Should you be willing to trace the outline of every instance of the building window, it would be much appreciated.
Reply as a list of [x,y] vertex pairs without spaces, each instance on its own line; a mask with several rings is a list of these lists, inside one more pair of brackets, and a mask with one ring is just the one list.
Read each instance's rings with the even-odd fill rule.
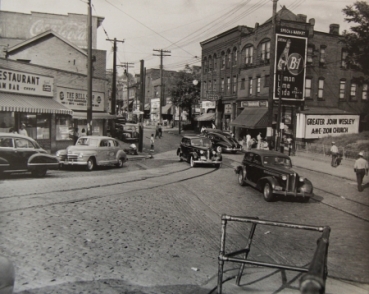
[[324,91],[324,79],[319,79],[318,84],[318,99],[324,99],[323,93]]
[[350,100],[353,101],[357,100],[356,97],[357,84],[355,83],[351,83],[350,94]]
[[349,53],[345,50],[342,50],[341,57],[341,67],[345,69],[347,68],[346,58],[348,54]]
[[28,134],[28,136],[36,140],[41,139],[50,139],[50,115],[48,114],[37,114],[21,113],[20,116],[20,120],[22,124],[25,124],[25,128]]
[[247,47],[245,50],[245,64],[248,65],[252,64],[253,62],[253,47]]
[[363,84],[362,91],[362,100],[367,101],[368,99],[368,84]]
[[314,47],[312,46],[308,46],[307,51],[307,63],[312,63],[313,61],[313,55]]
[[213,84],[213,89],[211,90],[216,91],[217,91],[216,87],[216,83],[217,81],[218,80],[214,79]]
[[210,55],[208,60],[209,66],[209,71],[210,73],[213,69],[213,61],[211,56]]
[[225,58],[225,52],[222,52],[221,59],[221,68],[224,69],[225,67],[225,62],[226,58],[225,60],[226,56]]
[[213,81],[209,80],[208,85],[208,89],[211,91],[213,88],[212,82]]
[[321,66],[324,66],[326,63],[326,48],[325,46],[321,46],[320,49],[320,54],[319,61]]
[[222,78],[221,81],[221,91],[223,94],[224,90],[224,78]]
[[203,87],[204,93],[207,93],[207,84],[205,80],[203,83]]
[[339,99],[345,99],[345,95],[346,81],[344,80],[340,80],[339,93]]
[[217,56],[215,53],[213,57],[214,66],[214,70],[217,70]]
[[270,79],[270,75],[265,75],[264,82],[264,87],[269,87]]
[[233,66],[236,66],[237,65],[238,55],[238,50],[235,48],[234,47],[233,54]]
[[233,93],[236,93],[237,89],[237,80],[236,76],[233,76]]
[[257,94],[260,94],[261,86],[261,77],[257,77]]
[[207,73],[208,67],[207,58],[204,58],[203,65],[203,73]]
[[306,99],[311,99],[312,97],[311,98],[311,93],[312,79],[308,78],[306,78],[305,83],[305,94],[304,94]]
[[245,78],[243,78],[241,79],[240,90],[244,90],[245,88]]
[[69,133],[69,129],[70,131],[73,127],[72,117],[68,116],[57,115],[56,118],[56,139],[57,141],[66,140],[72,140],[72,138]]
[[230,77],[227,77],[227,93],[230,93]]
[[249,80],[249,95],[252,95],[253,81],[252,77],[250,77]]
[[261,60],[265,62],[268,61],[269,61],[270,57],[270,41],[268,41],[261,44]]

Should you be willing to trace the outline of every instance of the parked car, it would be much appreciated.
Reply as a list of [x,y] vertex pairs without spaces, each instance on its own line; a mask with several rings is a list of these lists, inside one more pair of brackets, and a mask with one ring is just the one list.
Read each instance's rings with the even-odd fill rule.
[[77,141],[75,145],[68,146],[67,149],[57,151],[56,155],[59,159],[61,166],[85,166],[87,171],[92,171],[97,166],[115,166],[121,168],[127,160],[127,156],[117,140],[113,138],[105,136],[82,136]]
[[262,150],[253,150],[245,153],[242,163],[242,165],[236,167],[235,171],[238,176],[238,183],[242,186],[247,184],[262,191],[265,200],[269,202],[275,198],[275,195],[284,196],[292,196],[300,199],[305,202],[308,202],[313,195],[313,186],[311,182],[294,171],[292,169],[292,163],[290,157],[279,152]]
[[224,132],[218,130],[210,129],[206,129],[203,133],[203,135],[211,140],[213,144],[217,151],[218,152],[230,152],[235,153],[238,151],[242,151],[242,145],[236,140],[233,137],[230,133]]
[[191,167],[195,167],[197,164],[201,164],[212,165],[219,168],[222,162],[222,155],[214,149],[211,142],[208,138],[199,136],[184,136],[181,141],[179,148],[177,150],[177,155],[180,161],[187,160],[185,161],[189,162]]
[[31,172],[34,177],[44,177],[48,170],[55,170],[59,168],[59,163],[58,158],[47,153],[47,151],[40,147],[36,141],[29,137],[11,133],[0,133],[0,174],[6,172],[6,173],[19,172]]
[[116,123],[115,134],[115,138],[116,138],[126,143],[138,143],[139,141],[139,132],[138,134],[139,129],[139,125],[134,123],[130,123],[120,124]]

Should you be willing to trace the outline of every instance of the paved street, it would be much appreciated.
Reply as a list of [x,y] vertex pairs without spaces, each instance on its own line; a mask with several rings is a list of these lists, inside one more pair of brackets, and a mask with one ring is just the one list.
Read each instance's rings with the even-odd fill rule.
[[[368,256],[369,227],[368,222],[369,208],[367,194],[357,192],[352,180],[340,178],[297,167],[297,170],[313,181],[316,188],[314,199],[307,203],[302,203],[291,200],[266,203],[259,192],[250,187],[239,187],[233,169],[242,158],[242,154],[226,154],[223,166],[219,169],[203,167],[191,169],[187,163],[179,161],[174,152],[180,137],[175,134],[165,133],[163,138],[156,141],[154,158],[138,161],[128,161],[122,169],[106,168],[91,172],[81,170],[51,171],[45,179],[35,179],[27,175],[13,175],[1,181],[0,211],[2,243],[0,247],[0,254],[7,256],[13,261],[16,269],[16,282],[15,293],[207,293],[216,285],[220,232],[220,218],[222,214],[256,217],[263,219],[312,225],[328,225],[332,228],[328,260],[329,278],[327,282],[327,293],[368,293],[368,260],[362,257]],[[319,234],[312,232],[299,232],[260,226],[257,230],[250,255],[251,259],[303,266],[308,264],[312,257]],[[252,267],[243,279],[243,287],[237,290],[233,280],[225,284],[225,293],[236,293],[240,290],[248,290],[252,293],[264,291],[266,286],[281,287],[280,274],[267,278],[266,272]],[[232,251],[245,245],[247,227],[236,224],[229,231],[228,251]],[[226,268],[226,276],[233,276],[238,265],[228,264]],[[279,293],[296,293],[296,289],[286,288]],[[259,286],[255,281],[261,275],[266,282]],[[273,293],[277,288],[269,288],[265,293]],[[299,282],[297,278],[291,285],[297,287]],[[301,166],[302,161],[295,157]]]

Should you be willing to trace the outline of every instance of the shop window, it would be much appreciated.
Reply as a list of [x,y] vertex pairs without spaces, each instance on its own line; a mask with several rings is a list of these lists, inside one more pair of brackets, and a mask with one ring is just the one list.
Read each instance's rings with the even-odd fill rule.
[[13,117],[11,112],[0,112],[0,132],[4,132],[6,133],[10,131],[10,128],[14,128],[15,123],[14,122],[14,114]]
[[339,99],[345,99],[345,95],[346,81],[344,80],[340,80],[339,93]]
[[237,89],[237,77],[235,76],[233,76],[233,88],[232,86],[233,90],[233,93],[236,93]]
[[258,96],[259,93],[260,95],[261,87],[261,78],[259,77],[257,77],[257,83],[256,87],[257,91],[256,90]]
[[69,116],[57,116],[56,119],[56,139],[57,141],[66,140],[72,140],[73,130],[72,118]]
[[264,87],[269,87],[270,79],[270,75],[265,75],[264,82]]
[[25,128],[27,132],[28,136],[36,140],[39,139],[50,139],[50,115],[48,114],[30,114],[22,113],[20,117],[20,122],[21,124],[25,124]]
[[324,79],[319,79],[318,84],[318,99],[319,99],[323,100],[324,98],[323,93],[324,95]]
[[312,98],[311,93],[312,79],[310,78],[306,78],[305,83],[305,94],[304,94],[306,99],[310,99]]
[[357,84],[355,83],[351,83],[350,94],[350,99],[351,101],[355,101],[358,99],[356,98]]
[[368,101],[368,84],[363,84],[362,91],[362,100],[364,101]]
[[252,95],[253,81],[252,77],[250,77],[249,80],[249,95],[251,96]]
[[244,90],[245,88],[245,78],[243,78],[241,79],[240,90]]

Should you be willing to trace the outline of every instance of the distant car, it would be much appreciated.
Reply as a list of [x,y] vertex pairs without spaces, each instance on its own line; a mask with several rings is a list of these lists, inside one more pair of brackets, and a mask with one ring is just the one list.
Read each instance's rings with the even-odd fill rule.
[[294,171],[292,169],[292,163],[290,157],[279,152],[262,150],[253,150],[245,153],[242,163],[242,165],[236,167],[235,171],[238,176],[238,183],[242,186],[247,184],[262,191],[266,201],[273,201],[274,195],[285,196],[292,196],[300,199],[304,202],[308,202],[313,195],[313,186],[311,182]]
[[97,166],[115,166],[121,168],[127,160],[127,156],[117,140],[113,138],[105,136],[82,136],[77,141],[75,145],[68,146],[67,149],[57,151],[56,155],[59,159],[61,166],[85,166],[87,171],[92,171]]
[[187,160],[185,161],[189,162],[191,167],[194,167],[199,164],[212,165],[219,168],[222,162],[222,155],[214,149],[211,142],[208,138],[199,136],[184,136],[181,141],[179,148],[177,150],[177,155],[180,161]]
[[203,135],[211,140],[214,146],[218,152],[228,152],[235,153],[238,151],[242,151],[242,145],[236,140],[233,137],[230,133],[212,129],[206,129],[203,133]]
[[139,129],[139,125],[134,123],[128,123],[122,124],[116,123],[115,134],[115,138],[116,138],[126,143],[138,143],[139,141],[139,132],[138,134]]
[[11,133],[0,133],[0,173],[25,172],[31,172],[34,177],[44,177],[48,170],[55,170],[59,169],[59,162],[57,157],[48,154],[46,150],[42,149],[36,141],[29,137]]

